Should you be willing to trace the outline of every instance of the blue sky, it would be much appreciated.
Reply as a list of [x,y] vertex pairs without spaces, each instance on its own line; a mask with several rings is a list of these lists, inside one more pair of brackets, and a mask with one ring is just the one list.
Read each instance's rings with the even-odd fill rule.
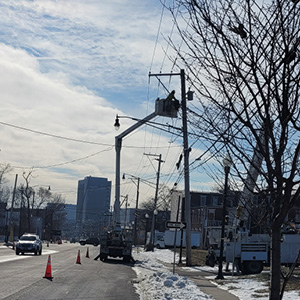
[[[0,127],[2,139],[0,164],[8,163],[15,168],[8,177],[12,186],[15,173],[28,172],[33,166],[34,174],[31,180],[31,185],[50,185],[53,192],[61,193],[68,203],[76,204],[77,182],[87,176],[107,177],[112,183],[112,203],[114,195],[115,156],[114,145],[114,138],[117,134],[113,126],[116,114],[142,118],[154,111],[154,102],[157,97],[163,97],[167,94],[155,78],[148,79],[149,71],[170,73],[172,65],[164,54],[172,55],[171,49],[167,47],[166,39],[172,32],[172,19],[166,10],[162,13],[161,1],[133,0],[66,0],[8,1],[0,0],[0,50],[1,94]],[[178,179],[180,170],[176,170],[175,165],[182,150],[180,139],[149,127],[142,127],[125,139],[123,143],[121,172],[138,176],[155,181],[157,164],[143,153],[162,154],[163,161],[161,182],[171,186]],[[209,190],[214,183],[202,176],[201,183],[199,177],[203,170],[197,169],[191,176],[191,188]],[[129,199],[135,199],[135,186],[130,180],[121,184],[121,194],[129,194]],[[154,188],[141,185],[141,201],[154,196]],[[180,96],[178,77],[171,80],[165,79],[169,90],[177,89]],[[180,120],[159,118],[158,121],[180,127]],[[134,123],[130,120],[122,117],[120,133]],[[191,155],[193,159],[201,154],[201,150],[196,149]],[[53,135],[68,138],[64,140]],[[172,35],[175,42],[178,37]],[[14,126],[32,130],[23,130]],[[34,131],[51,135],[39,134]],[[76,142],[70,139],[81,140]]]

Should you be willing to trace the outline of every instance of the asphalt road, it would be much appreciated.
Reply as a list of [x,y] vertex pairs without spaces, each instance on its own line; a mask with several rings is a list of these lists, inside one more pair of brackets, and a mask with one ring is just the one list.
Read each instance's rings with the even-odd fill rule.
[[[138,300],[139,296],[135,292],[132,282],[136,277],[135,273],[132,269],[130,264],[125,264],[122,260],[112,259],[106,262],[96,261],[94,259],[99,252],[99,247],[90,246],[81,246],[77,244],[63,243],[62,245],[50,244],[48,248],[45,243],[43,246],[43,253],[40,257],[33,254],[28,254],[16,256],[14,250],[4,247],[0,247],[0,299],[15,300],[19,299],[26,300],[51,300],[85,300],[89,299],[112,300],[127,299]],[[51,257],[51,271],[53,279],[51,280],[43,278],[45,276],[49,254]],[[76,263],[78,256],[78,250],[80,250],[80,264]],[[88,248],[88,252],[89,258],[86,257]]]

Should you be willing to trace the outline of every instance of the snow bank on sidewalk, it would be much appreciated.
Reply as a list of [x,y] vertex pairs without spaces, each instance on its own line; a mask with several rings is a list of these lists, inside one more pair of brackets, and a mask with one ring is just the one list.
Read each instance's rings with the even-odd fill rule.
[[214,298],[201,292],[197,286],[191,281],[186,278],[168,271],[168,269],[162,264],[158,262],[161,261],[168,263],[172,263],[173,259],[173,252],[167,249],[157,250],[153,252],[135,252],[133,256],[136,261],[135,265],[133,268],[137,274],[137,280],[135,284],[135,287],[139,295],[141,300],[182,300],[195,300],[214,299]]

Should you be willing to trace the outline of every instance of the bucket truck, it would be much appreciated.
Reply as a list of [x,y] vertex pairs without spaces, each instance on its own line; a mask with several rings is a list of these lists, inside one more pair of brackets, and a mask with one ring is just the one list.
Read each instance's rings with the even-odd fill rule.
[[[174,98],[175,91],[172,91],[166,99],[157,99],[155,105],[155,111],[143,119],[139,120],[133,125],[119,135],[115,137],[116,162],[115,187],[115,196],[113,220],[112,228],[105,231],[100,241],[101,246],[100,249],[100,260],[105,261],[109,256],[114,257],[121,257],[125,261],[130,261],[132,258],[131,254],[133,242],[133,238],[132,229],[125,228],[121,227],[120,220],[120,163],[121,157],[122,139],[133,131],[157,116],[163,116],[172,118],[176,118],[178,110],[180,106],[179,101]],[[118,125],[118,115],[115,123]]]
[[[225,242],[225,253],[224,257],[226,262],[234,265],[244,274],[256,274],[261,272],[264,266],[269,266],[270,248],[270,236],[267,234],[251,234],[247,228],[250,228],[249,215],[247,211],[242,209],[248,201],[252,198],[256,183],[261,167],[263,160],[262,150],[256,147],[247,175],[243,191],[240,198],[234,222],[235,225],[231,228],[227,228],[228,233],[231,232],[231,237],[228,242]],[[281,254],[281,265],[292,265],[297,257],[298,251],[300,248],[300,235],[295,231],[289,232],[287,231],[282,233]],[[218,261],[219,251],[212,248],[210,248],[206,259],[206,265],[213,266]],[[260,135],[261,141],[261,146],[263,149],[265,143],[264,136],[264,131],[262,130]],[[237,231],[237,224],[238,220],[243,226],[242,230]],[[213,237],[214,233],[208,233]]]

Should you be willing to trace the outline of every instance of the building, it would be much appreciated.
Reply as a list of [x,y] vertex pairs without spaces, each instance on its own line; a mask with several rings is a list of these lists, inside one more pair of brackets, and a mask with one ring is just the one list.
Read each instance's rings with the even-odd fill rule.
[[76,219],[76,211],[77,205],[71,204],[64,204],[64,207],[66,215],[65,218],[66,216],[66,221],[70,222],[74,222]]
[[76,210],[77,206],[73,204],[64,204],[64,211],[65,213],[64,218],[64,222],[62,226],[62,238],[67,240],[76,239],[77,234],[76,219]]
[[111,182],[104,178],[88,176],[78,182],[77,206],[76,213],[76,219],[77,225],[79,229],[79,233],[81,237],[93,236],[99,236],[105,227],[107,227],[110,221],[110,208],[111,186]]
[[[191,230],[201,232],[202,247],[207,248],[209,243],[208,238],[208,234],[214,229],[220,232],[223,215],[223,193],[213,192],[190,192],[191,200]],[[184,191],[176,191],[172,193],[171,206],[171,216],[170,220],[173,221],[185,222],[185,198]],[[228,223],[232,224],[235,218],[236,209],[240,193],[236,192],[230,192],[227,197],[226,214],[228,217]]]

